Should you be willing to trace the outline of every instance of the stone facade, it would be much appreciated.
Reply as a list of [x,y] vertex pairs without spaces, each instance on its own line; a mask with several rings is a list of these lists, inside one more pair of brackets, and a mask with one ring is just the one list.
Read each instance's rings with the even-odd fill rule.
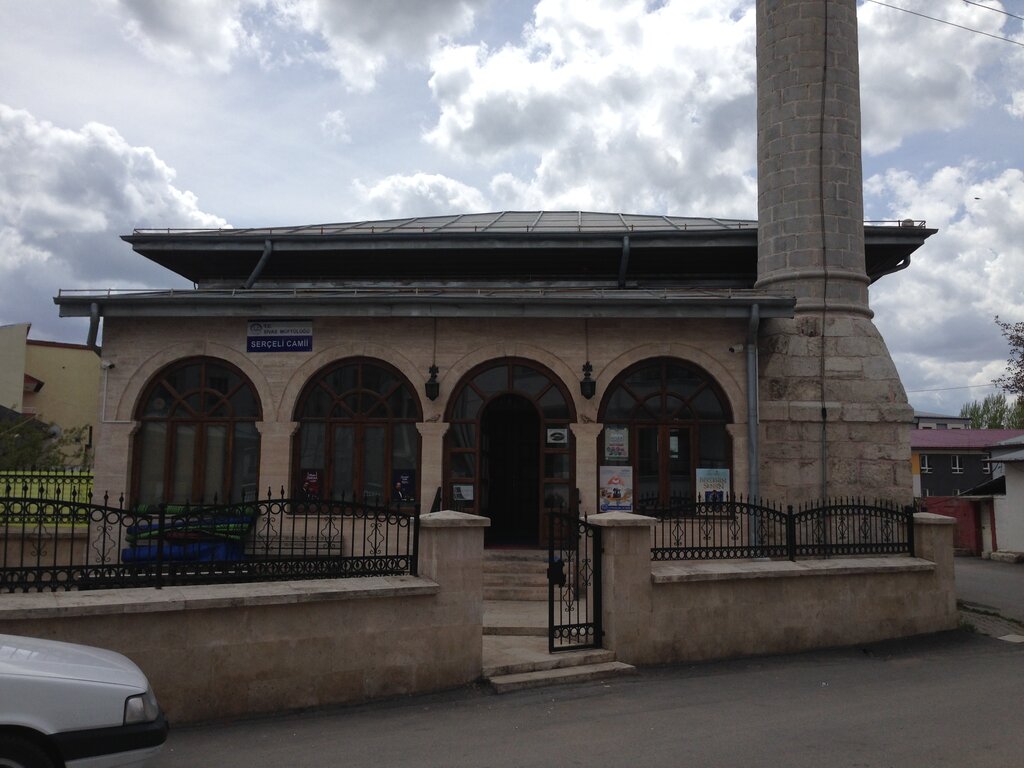
[[[194,356],[210,356],[233,364],[252,381],[262,406],[260,469],[261,494],[291,488],[295,403],[305,383],[323,366],[344,358],[368,357],[392,364],[407,378],[421,399],[424,420],[417,425],[421,439],[419,498],[429,501],[442,480],[445,410],[454,387],[478,364],[508,356],[533,361],[553,371],[573,398],[577,421],[570,426],[575,439],[575,476],[583,510],[597,510],[598,408],[607,386],[617,374],[637,362],[664,356],[691,363],[706,371],[720,387],[732,412],[731,437],[734,488],[744,493],[747,481],[746,394],[744,356],[728,352],[744,340],[745,322],[730,320],[589,320],[587,330],[597,392],[591,400],[583,398],[578,384],[585,343],[583,321],[520,319],[451,318],[438,320],[436,356],[432,339],[434,324],[430,318],[315,318],[313,353],[245,354],[246,321],[240,318],[192,319],[146,318],[105,320],[103,359],[115,364],[109,372],[106,409],[108,416],[99,433],[94,486],[99,495],[107,492],[114,498],[131,488],[131,461],[137,404],[150,380],[171,362]],[[422,395],[428,369],[435,360],[440,370],[440,396],[432,402]]]

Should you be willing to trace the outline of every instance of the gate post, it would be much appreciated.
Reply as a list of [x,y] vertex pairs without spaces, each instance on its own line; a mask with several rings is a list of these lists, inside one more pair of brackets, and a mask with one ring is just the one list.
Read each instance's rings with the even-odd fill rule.
[[589,523],[601,529],[602,604],[603,648],[614,651],[617,660],[627,663],[644,660],[653,644],[652,587],[651,555],[653,518],[629,513],[609,512],[590,516]]

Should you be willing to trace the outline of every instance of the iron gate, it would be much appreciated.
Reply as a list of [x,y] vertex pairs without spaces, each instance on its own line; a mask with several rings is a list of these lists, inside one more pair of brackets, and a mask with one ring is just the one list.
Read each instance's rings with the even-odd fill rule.
[[601,596],[600,529],[572,514],[551,511],[549,515],[548,564],[549,652],[601,647],[602,638],[601,615]]

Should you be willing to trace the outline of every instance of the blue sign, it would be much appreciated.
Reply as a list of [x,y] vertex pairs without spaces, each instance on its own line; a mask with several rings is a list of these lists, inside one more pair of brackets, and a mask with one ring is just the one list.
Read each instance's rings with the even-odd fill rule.
[[271,352],[311,352],[313,348],[312,323],[308,320],[288,321],[265,320],[267,321],[250,321],[248,325],[246,352],[250,353]]

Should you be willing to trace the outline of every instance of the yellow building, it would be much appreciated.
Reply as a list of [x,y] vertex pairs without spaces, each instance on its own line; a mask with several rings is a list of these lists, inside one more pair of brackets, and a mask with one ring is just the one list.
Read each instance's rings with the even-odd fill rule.
[[97,422],[100,384],[100,361],[96,350],[84,345],[28,339],[30,323],[0,325],[0,405],[49,425],[57,425],[61,431],[84,427],[87,447],[91,447],[93,432]]

